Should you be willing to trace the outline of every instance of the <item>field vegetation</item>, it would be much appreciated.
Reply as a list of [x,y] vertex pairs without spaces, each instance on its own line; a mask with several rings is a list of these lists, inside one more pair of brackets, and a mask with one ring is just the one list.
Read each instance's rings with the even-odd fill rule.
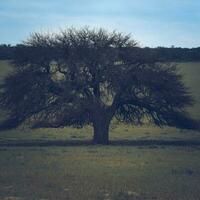
[[[92,134],[92,128],[87,126],[82,129],[69,128],[49,129],[37,129],[31,130],[25,127],[21,127],[13,130],[0,132],[0,199],[5,200],[60,200],[64,199],[75,200],[129,200],[142,199],[173,200],[200,200],[200,133],[196,131],[181,130],[167,127],[163,129],[149,125],[139,127],[135,127],[128,125],[122,125],[113,121],[110,128],[110,135],[111,145],[107,146],[91,144]],[[188,86],[196,101],[195,105],[188,109],[193,117],[200,120],[200,92],[199,88],[200,80],[200,63],[179,63],[180,72],[184,75],[184,82]],[[10,66],[7,61],[0,61],[0,81],[2,81],[6,74],[12,71]],[[1,113],[2,119],[5,114]]]

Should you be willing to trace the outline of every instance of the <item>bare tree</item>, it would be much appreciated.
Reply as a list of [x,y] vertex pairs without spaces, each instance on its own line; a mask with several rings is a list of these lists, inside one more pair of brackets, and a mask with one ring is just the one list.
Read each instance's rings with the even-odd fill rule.
[[164,64],[158,63],[148,55],[138,56],[137,51],[137,44],[130,36],[115,32],[110,33],[102,29],[96,30],[92,30],[84,28],[79,30],[73,29],[69,29],[53,35],[34,33],[23,45],[17,45],[15,59],[15,73],[6,78],[5,82],[2,86],[0,102],[2,107],[8,111],[10,117],[2,123],[1,128],[13,128],[22,123],[27,122],[31,123],[33,127],[52,127],[71,126],[82,127],[83,125],[90,124],[94,127],[94,136],[93,141],[97,144],[109,144],[109,126],[113,117],[122,122],[138,125],[148,120],[159,126],[167,125],[182,128],[197,128],[197,124],[184,110],[185,106],[192,105],[192,99],[181,80],[181,76],[177,72],[176,67],[170,64]]

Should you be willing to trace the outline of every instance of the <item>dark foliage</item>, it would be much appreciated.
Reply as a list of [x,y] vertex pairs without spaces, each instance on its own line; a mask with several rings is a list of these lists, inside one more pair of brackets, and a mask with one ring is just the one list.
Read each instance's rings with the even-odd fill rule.
[[177,72],[176,67],[170,64],[162,64],[158,63],[155,55],[146,54],[142,55],[135,41],[131,39],[129,35],[124,35],[115,32],[109,33],[104,30],[92,30],[85,28],[80,30],[70,29],[54,35],[33,34],[23,45],[18,46],[15,56],[15,73],[11,75],[7,78],[2,86],[0,100],[1,106],[9,112],[10,118],[1,125],[1,128],[13,128],[23,123],[27,123],[32,125],[32,127],[52,127],[71,126],[81,127],[86,124],[92,124],[94,128],[94,143],[108,144],[108,133],[110,121],[114,117],[120,121],[137,125],[142,123],[147,120],[159,126],[167,125],[182,128],[188,128],[195,129],[199,125],[187,115],[184,111],[185,106],[192,105],[192,99],[181,80],[181,76]]
[[[133,50],[135,54],[136,52],[138,57],[142,55],[143,58],[153,58],[162,62],[191,62],[189,61],[196,62],[194,61],[199,62],[200,60],[200,47],[196,48],[188,48],[174,47],[169,48],[163,47],[151,48],[147,47],[143,48],[139,47],[135,47],[131,49]],[[13,46],[5,44],[1,44],[0,47],[0,60],[12,60],[16,59],[16,56],[20,54],[15,52],[21,50],[24,45],[19,44],[15,46]]]
[[200,48],[190,48],[192,49],[186,48],[180,48],[176,47],[170,48],[160,47],[156,47],[158,48],[145,48],[141,49],[142,52],[140,53],[143,53],[147,55],[153,55],[162,62],[188,62],[193,61],[191,62],[200,61]]
[[14,56],[15,47],[10,45],[5,44],[1,44],[0,47],[0,60],[11,60],[15,57]]

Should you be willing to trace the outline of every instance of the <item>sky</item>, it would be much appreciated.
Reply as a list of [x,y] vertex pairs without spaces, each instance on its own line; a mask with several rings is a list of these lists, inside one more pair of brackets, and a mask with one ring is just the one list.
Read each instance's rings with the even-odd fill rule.
[[56,32],[62,29],[71,27],[80,28],[86,26],[93,28],[104,28],[110,31],[115,30],[127,34],[131,34],[132,38],[136,40],[141,47],[153,47],[162,46],[169,47],[173,45],[177,47],[200,47],[200,0],[0,0],[0,44],[4,43],[13,45],[21,43],[27,39],[32,32]]

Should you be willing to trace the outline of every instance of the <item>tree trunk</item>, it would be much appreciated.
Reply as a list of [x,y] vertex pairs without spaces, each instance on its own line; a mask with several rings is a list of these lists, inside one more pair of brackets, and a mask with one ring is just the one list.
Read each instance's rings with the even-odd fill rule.
[[110,120],[106,120],[101,118],[102,119],[99,119],[93,123],[94,133],[93,140],[94,144],[101,144],[105,145],[109,144],[109,130]]

